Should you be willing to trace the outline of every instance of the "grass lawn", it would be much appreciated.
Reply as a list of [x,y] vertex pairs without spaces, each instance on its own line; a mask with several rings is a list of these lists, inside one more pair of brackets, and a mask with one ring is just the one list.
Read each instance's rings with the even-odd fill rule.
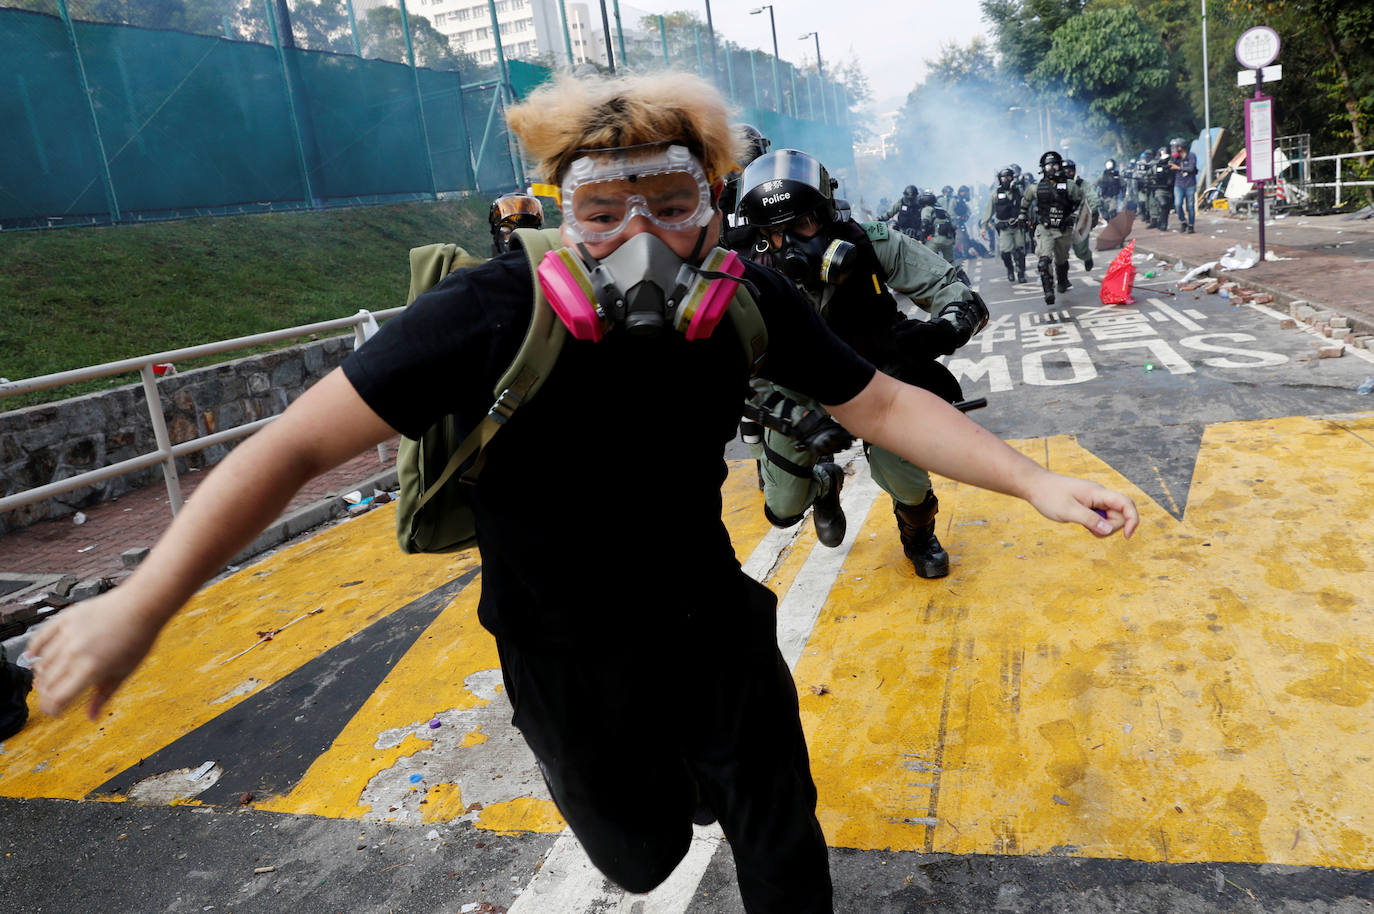
[[[409,284],[408,249],[421,244],[452,241],[483,257],[489,252],[488,199],[476,196],[462,200],[362,207],[314,212],[208,218],[111,227],[0,233],[0,376],[17,380],[131,357],[348,316],[363,308],[378,310],[403,305]],[[133,374],[66,386],[0,400],[0,411],[66,398],[136,380]],[[255,350],[241,350],[178,365],[183,369],[241,357]]]

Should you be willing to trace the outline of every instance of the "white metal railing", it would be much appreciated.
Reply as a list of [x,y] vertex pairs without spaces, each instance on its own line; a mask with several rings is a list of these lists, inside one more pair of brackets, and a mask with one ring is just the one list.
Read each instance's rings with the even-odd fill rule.
[[1374,181],[1342,181],[1341,175],[1342,169],[1342,160],[1352,158],[1359,158],[1374,155],[1374,151],[1364,151],[1352,153],[1317,157],[1309,159],[1311,163],[1330,161],[1335,161],[1335,181],[1330,183],[1319,183],[1313,182],[1306,185],[1310,188],[1335,188],[1335,206],[1339,207],[1342,203],[1342,187],[1369,187],[1374,186]]
[[[21,394],[88,380],[136,371],[140,374],[157,450],[110,465],[0,498],[0,512],[11,510],[98,482],[161,463],[172,512],[179,511],[183,500],[175,463],[176,458],[249,435],[277,417],[268,417],[174,445],[171,443],[157,388],[156,365],[246,348],[257,345],[353,327],[356,348],[377,331],[377,318],[388,318],[405,310],[399,307],[375,312],[361,310],[353,316],[168,351],[15,381],[0,381],[0,399]],[[379,451],[385,461],[385,451]]]

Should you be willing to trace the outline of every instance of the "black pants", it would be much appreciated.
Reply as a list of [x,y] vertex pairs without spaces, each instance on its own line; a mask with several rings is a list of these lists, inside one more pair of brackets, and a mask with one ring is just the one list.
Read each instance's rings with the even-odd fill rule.
[[816,797],[791,674],[777,650],[745,652],[719,645],[725,636],[717,632],[712,638],[668,637],[653,651],[534,651],[497,641],[506,688],[514,708],[514,721],[538,758],[554,801],[600,872],[630,892],[647,892],[668,877],[689,849],[693,811],[702,803],[717,815],[734,855],[741,896],[748,914],[831,914],[832,892],[825,840],[815,815]]

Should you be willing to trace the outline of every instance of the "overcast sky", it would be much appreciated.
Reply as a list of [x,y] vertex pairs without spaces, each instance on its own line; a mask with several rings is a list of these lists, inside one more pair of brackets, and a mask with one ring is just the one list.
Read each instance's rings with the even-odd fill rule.
[[[773,13],[776,23],[779,57],[794,63],[815,60],[815,38],[799,41],[798,35],[818,31],[823,65],[859,58],[874,91],[875,103],[899,104],[925,74],[924,60],[937,56],[942,43],[966,44],[975,34],[991,35],[976,1],[969,0],[774,0]],[[752,0],[713,0],[710,10],[719,41],[727,38],[745,48],[757,48],[771,53],[772,43],[767,11],[752,16],[747,11],[760,5]],[[705,0],[621,0],[622,19],[629,15],[629,7],[653,14],[689,9],[705,20]],[[597,0],[588,0],[589,7],[598,8]]]

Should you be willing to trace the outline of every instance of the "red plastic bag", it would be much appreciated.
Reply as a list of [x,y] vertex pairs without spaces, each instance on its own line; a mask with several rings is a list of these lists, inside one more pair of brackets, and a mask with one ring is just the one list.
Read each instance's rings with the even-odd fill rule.
[[1103,304],[1114,305],[1135,303],[1131,295],[1135,274],[1132,258],[1135,240],[1131,240],[1119,252],[1109,266],[1100,288],[1100,299]]

